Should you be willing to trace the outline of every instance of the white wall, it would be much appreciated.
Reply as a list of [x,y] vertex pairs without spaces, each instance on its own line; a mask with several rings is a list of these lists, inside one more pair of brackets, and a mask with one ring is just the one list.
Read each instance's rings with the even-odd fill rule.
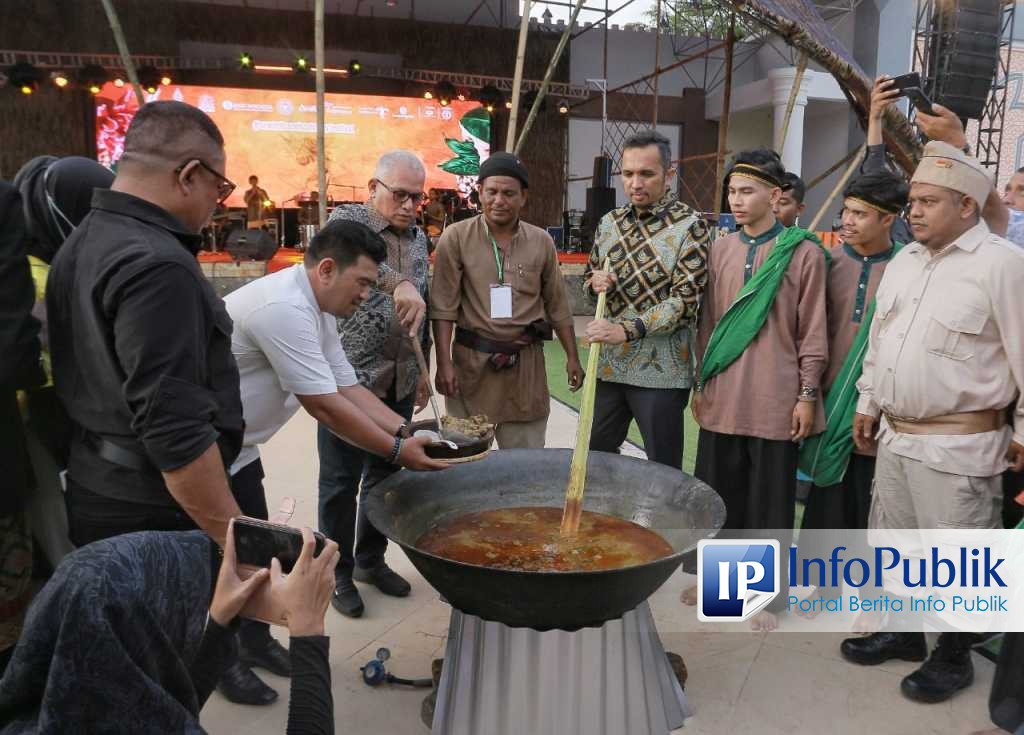
[[[600,154],[601,128],[601,120],[577,119],[570,118],[569,123],[569,177],[588,176],[588,180],[569,183],[568,191],[568,208],[586,210],[586,190],[591,184],[594,158]],[[670,140],[673,158],[679,158],[679,142],[682,125],[677,124],[659,124],[656,128]],[[612,185],[617,191],[616,206],[621,206],[627,202],[618,177],[612,176]],[[618,160],[613,166],[618,169]]]

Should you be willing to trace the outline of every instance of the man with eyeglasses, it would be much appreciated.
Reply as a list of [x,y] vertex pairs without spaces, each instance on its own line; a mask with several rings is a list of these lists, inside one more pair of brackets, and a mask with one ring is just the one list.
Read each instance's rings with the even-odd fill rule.
[[[368,184],[369,197],[366,203],[340,206],[332,213],[331,221],[343,220],[363,223],[387,243],[387,254],[376,287],[355,314],[337,319],[343,347],[361,383],[407,422],[427,400],[427,377],[420,374],[411,339],[419,340],[425,355],[430,351],[429,333],[423,318],[427,296],[428,242],[425,232],[416,225],[417,210],[424,197],[425,168],[413,152],[396,149],[382,155]],[[339,438],[321,424],[318,428],[319,474],[319,529],[339,544],[341,559],[336,569],[336,589],[331,601],[334,608],[347,617],[361,617],[365,604],[352,580],[374,585],[385,595],[407,597],[412,587],[384,562],[388,539],[371,525],[357,501],[361,483],[363,496],[398,467]]]
[[[94,191],[91,211],[69,237],[52,262],[46,297],[55,388],[74,425],[67,474],[67,501],[71,540],[76,546],[134,531],[202,529],[223,546],[229,519],[242,513],[266,517],[264,498],[234,496],[226,473],[241,448],[244,428],[238,369],[231,348],[232,322],[222,302],[203,275],[195,258],[202,242],[199,233],[215,209],[236,187],[222,174],[226,162],[221,133],[205,112],[177,101],[157,101],[140,107],[126,133],[124,151],[111,189]],[[224,691],[235,702],[265,705],[278,696],[237,660],[230,669],[236,686]],[[287,652],[266,635],[260,655],[288,663]]]

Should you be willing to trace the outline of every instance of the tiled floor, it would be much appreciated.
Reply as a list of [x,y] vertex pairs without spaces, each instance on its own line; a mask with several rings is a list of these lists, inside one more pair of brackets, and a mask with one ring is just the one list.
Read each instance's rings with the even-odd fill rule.
[[[975,654],[976,683],[949,703],[926,706],[907,701],[899,694],[899,682],[915,665],[898,663],[875,668],[855,667],[838,657],[839,634],[727,633],[700,631],[692,609],[680,606],[677,596],[688,580],[678,571],[652,598],[651,605],[666,648],[681,653],[690,671],[686,692],[696,714],[680,732],[696,735],[819,735],[963,735],[990,725],[986,702],[995,666]],[[361,588],[367,608],[363,618],[351,621],[328,609],[327,632],[330,636],[336,731],[341,735],[372,732],[387,735],[423,735],[429,731],[420,721],[420,706],[426,691],[387,686],[373,689],[362,683],[359,669],[382,645],[392,650],[388,668],[397,675],[413,678],[430,676],[430,661],[442,654],[450,611],[399,551],[389,550],[389,563],[413,584],[412,596],[404,599],[388,598],[365,586]],[[269,505],[274,508],[285,495],[296,498],[295,524],[315,524],[317,465],[314,422],[301,411],[263,450]],[[265,708],[235,706],[215,692],[202,713],[202,724],[214,735],[243,732],[249,735],[285,733],[288,681],[268,674],[264,678],[282,694],[278,702]],[[548,434],[548,446],[569,447],[575,436],[575,414],[559,404],[553,404]]]

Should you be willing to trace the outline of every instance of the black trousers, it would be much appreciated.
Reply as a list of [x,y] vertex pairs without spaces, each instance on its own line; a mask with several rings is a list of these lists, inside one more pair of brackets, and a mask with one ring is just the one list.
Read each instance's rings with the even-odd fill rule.
[[875,457],[853,453],[843,480],[838,484],[826,487],[812,486],[807,500],[801,528],[827,529],[831,528],[844,529],[856,529],[867,528],[875,466]]
[[689,389],[656,389],[598,380],[595,395],[595,411],[590,446],[590,450],[618,453],[627,435],[631,421],[635,419],[641,434],[648,459],[679,469],[682,469],[684,412],[689,396]]
[[[69,520],[71,541],[77,546],[123,534],[146,530],[161,531],[176,531],[195,530],[197,526],[190,516],[177,506],[156,506],[130,502],[99,495],[79,485],[69,476],[66,497]],[[230,478],[230,489],[243,514],[266,520],[268,515],[263,483],[264,474],[261,461],[257,459]],[[239,639],[252,647],[264,646],[270,637],[268,624],[242,619],[239,629]]]
[[[399,469],[398,465],[393,465],[344,441],[320,425],[317,439],[320,463],[318,516],[320,531],[339,544],[340,559],[335,572],[337,579],[350,579],[355,566],[362,568],[372,568],[383,564],[388,541],[369,521],[357,500],[361,490],[364,498],[376,484]],[[415,398],[412,394],[398,402],[394,397],[395,391],[393,386],[383,402],[408,422],[413,413]]]
[[1017,732],[1020,727],[1024,726],[1024,633],[1005,633],[994,677],[989,702],[990,716],[994,724],[1009,732]]
[[712,487],[724,500],[727,516],[722,531],[722,538],[759,539],[770,530],[778,530],[780,534],[780,593],[766,609],[774,613],[788,605],[788,561],[795,515],[798,445],[793,442],[719,433],[700,429],[694,476]]

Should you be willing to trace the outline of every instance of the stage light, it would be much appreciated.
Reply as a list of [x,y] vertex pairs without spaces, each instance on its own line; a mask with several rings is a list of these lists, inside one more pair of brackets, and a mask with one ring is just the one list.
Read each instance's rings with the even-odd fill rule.
[[491,113],[503,102],[503,94],[493,85],[489,84],[482,87],[477,98],[487,112]]
[[444,107],[449,106],[456,91],[454,85],[446,80],[440,82],[435,86],[434,93],[440,105]]
[[30,95],[38,89],[39,83],[44,77],[43,72],[33,65],[26,62],[18,62],[7,69],[6,75],[11,85],[17,87],[24,95]]
[[512,104],[511,100],[507,100],[506,99],[505,104],[506,109],[511,110],[512,108]]
[[303,56],[298,56],[293,63],[293,70],[297,73],[301,74],[309,72],[309,63],[307,59]]
[[160,82],[162,86],[168,86],[172,83],[172,79],[169,75],[165,74],[161,77]]
[[242,52],[239,58],[239,67],[243,70],[252,70],[255,64],[253,56],[247,52]]
[[68,87],[70,80],[66,73],[59,71],[55,71],[50,74],[52,80],[57,87],[62,89]]
[[558,107],[558,112],[561,114],[568,114],[570,110],[569,103],[564,99],[559,102]]
[[467,97],[467,93],[463,90],[459,89],[457,93],[456,97],[458,101],[462,102],[466,101]]
[[352,59],[349,63],[347,68],[348,74],[351,77],[359,75],[361,71],[362,67],[360,61],[357,59]]
[[116,87],[121,88],[125,86],[125,80],[119,76],[113,80],[113,83]]
[[384,4],[388,7],[396,7],[397,5],[397,0],[386,0]]
[[143,66],[138,71],[138,77],[139,83],[145,92],[152,94],[156,93],[161,83],[161,74],[154,66]]
[[428,100],[432,100],[434,99],[434,95],[432,91],[433,90],[428,89],[424,91],[423,95],[424,99]]
[[81,68],[78,74],[78,78],[82,87],[94,95],[98,95],[109,78],[108,73],[100,66],[96,64],[89,64]]

